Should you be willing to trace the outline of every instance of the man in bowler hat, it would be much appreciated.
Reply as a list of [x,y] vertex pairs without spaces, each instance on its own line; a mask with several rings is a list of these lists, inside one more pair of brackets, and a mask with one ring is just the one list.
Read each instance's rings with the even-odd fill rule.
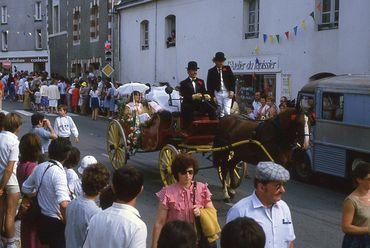
[[179,92],[183,99],[181,106],[183,128],[187,128],[191,123],[193,119],[194,111],[197,111],[203,114],[207,113],[210,119],[215,119],[215,112],[213,107],[210,102],[210,97],[207,93],[204,80],[197,78],[197,74],[198,66],[196,61],[190,61],[187,68],[188,78],[180,82],[180,88]]
[[207,79],[207,89],[211,96],[220,108],[220,117],[230,114],[232,102],[235,92],[235,77],[230,67],[224,65],[224,61],[226,60],[225,56],[223,52],[217,52],[214,57],[212,61],[216,64],[213,68],[209,69]]

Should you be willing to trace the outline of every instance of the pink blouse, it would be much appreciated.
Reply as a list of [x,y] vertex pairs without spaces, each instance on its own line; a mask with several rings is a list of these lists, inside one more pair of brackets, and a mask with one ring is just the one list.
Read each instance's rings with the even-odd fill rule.
[[[190,223],[194,223],[193,204],[193,184],[189,189],[182,186],[178,183],[176,183],[169,186],[161,188],[163,189],[156,194],[156,195],[160,201],[168,211],[166,223],[175,220],[185,221]],[[207,203],[211,202],[211,194],[206,183],[197,182],[197,186],[195,194],[195,201],[196,205],[205,207]]]

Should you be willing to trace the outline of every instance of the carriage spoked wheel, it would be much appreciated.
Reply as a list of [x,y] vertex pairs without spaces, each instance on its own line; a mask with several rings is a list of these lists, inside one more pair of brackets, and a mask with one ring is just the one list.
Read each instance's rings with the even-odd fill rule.
[[162,181],[165,186],[171,185],[172,184],[176,182],[176,181],[172,174],[171,170],[171,166],[173,161],[175,157],[180,152],[172,145],[168,144],[161,149],[159,156],[159,168]]
[[[234,181],[232,185],[231,182],[230,173],[227,173],[227,177],[225,182],[228,189],[234,189],[238,188],[245,177],[246,177],[247,173],[247,163],[243,161],[240,161],[235,167],[233,171],[233,173]],[[223,177],[221,168],[223,168],[221,166],[217,166],[219,179],[220,179],[221,183],[223,182]]]
[[107,137],[107,152],[110,160],[114,169],[117,169],[124,166],[126,164],[128,156],[127,155],[127,147],[126,136],[122,127],[118,120],[113,120],[108,124]]

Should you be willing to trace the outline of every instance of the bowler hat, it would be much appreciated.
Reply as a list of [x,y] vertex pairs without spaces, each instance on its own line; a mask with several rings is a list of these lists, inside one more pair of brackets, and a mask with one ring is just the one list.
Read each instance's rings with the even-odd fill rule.
[[216,61],[224,61],[226,60],[225,56],[223,52],[217,52],[214,57],[213,60]]
[[190,70],[198,70],[199,69],[196,61],[190,61],[188,64],[188,65],[187,69]]

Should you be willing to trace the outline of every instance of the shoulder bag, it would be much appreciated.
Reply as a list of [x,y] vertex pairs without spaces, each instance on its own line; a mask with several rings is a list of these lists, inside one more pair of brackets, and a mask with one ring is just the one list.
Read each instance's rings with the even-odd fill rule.
[[[197,236],[198,242],[198,248],[208,248],[212,247],[208,241],[207,237],[205,236],[203,231],[202,228],[200,218],[199,216],[194,216],[195,218],[195,224]],[[193,206],[197,205],[196,204],[195,197],[196,199],[196,193],[197,183],[198,182],[194,181],[193,192]]]
[[20,205],[17,217],[22,220],[26,220],[31,222],[36,221],[38,220],[41,214],[41,209],[39,205],[37,197],[40,189],[41,188],[43,179],[48,169],[55,165],[58,165],[53,161],[49,161],[50,164],[47,167],[43,173],[42,178],[41,176],[40,184],[37,189],[36,193],[37,194],[33,197],[24,196]]

